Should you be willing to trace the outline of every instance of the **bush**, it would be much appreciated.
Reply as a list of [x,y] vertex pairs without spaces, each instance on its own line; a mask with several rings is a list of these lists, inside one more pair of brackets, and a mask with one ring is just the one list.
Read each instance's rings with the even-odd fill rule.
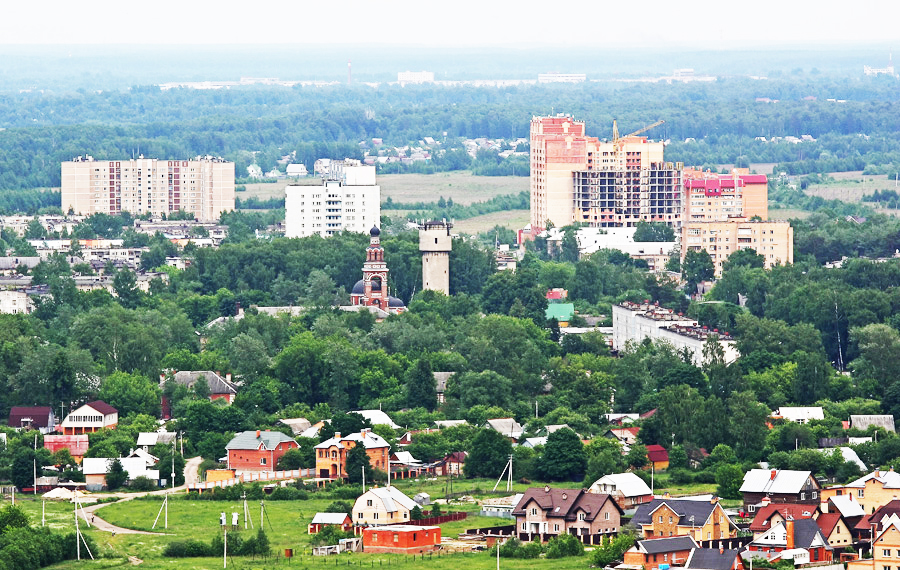
[[551,539],[548,543],[546,558],[559,558],[573,556],[582,556],[584,553],[584,545],[578,538],[570,534],[563,534]]
[[334,545],[338,544],[340,539],[353,537],[353,532],[344,532],[339,525],[327,525],[318,533],[314,536],[311,542],[312,546]]
[[154,481],[144,476],[140,476],[131,481],[132,482],[128,485],[131,490],[136,491],[153,491],[159,489],[158,484]]
[[[543,552],[543,548],[539,542],[522,543],[518,538],[512,537],[499,546],[500,550],[500,556],[505,558],[528,559],[534,559],[539,557]],[[492,556],[496,556],[497,552],[497,544],[489,550]]]
[[184,541],[176,541],[169,543],[163,551],[163,555],[167,557],[179,558],[196,557],[206,557],[215,555],[210,544],[197,540],[188,540]]
[[694,480],[694,475],[690,470],[682,468],[672,468],[667,471],[670,482],[679,485],[684,485],[692,483]]
[[324,512],[337,513],[345,513],[352,516],[352,509],[353,505],[345,501],[336,501],[327,506]]

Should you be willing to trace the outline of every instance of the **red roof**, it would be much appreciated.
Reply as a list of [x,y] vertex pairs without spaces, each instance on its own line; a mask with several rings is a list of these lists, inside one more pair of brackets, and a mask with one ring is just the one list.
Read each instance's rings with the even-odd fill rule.
[[818,510],[817,506],[791,503],[781,503],[779,504],[771,503],[758,509],[754,518],[750,525],[749,530],[756,532],[762,532],[770,529],[771,525],[770,520],[774,514],[778,513],[784,518],[793,517],[794,519],[807,518],[811,518]]
[[89,445],[89,436],[86,434],[82,435],[44,435],[44,447],[51,452],[55,452],[61,449],[68,449],[70,453],[73,457],[80,457],[84,456],[88,449]]
[[639,418],[641,419],[645,419],[649,418],[653,416],[657,413],[657,408],[654,408],[642,414],[640,414]]
[[50,416],[52,412],[51,408],[43,406],[29,407],[15,406],[11,408],[8,423],[10,427],[22,428],[22,421],[30,418],[32,427],[37,428],[47,428]]
[[663,447],[659,445],[646,445],[648,459],[653,462],[665,462],[669,461],[669,455],[667,450]]
[[84,405],[89,406],[101,414],[106,415],[117,413],[117,409],[102,401],[99,400],[97,401],[90,402]]
[[835,527],[841,519],[840,513],[822,513],[816,520],[817,523],[823,535],[827,539],[830,535]]

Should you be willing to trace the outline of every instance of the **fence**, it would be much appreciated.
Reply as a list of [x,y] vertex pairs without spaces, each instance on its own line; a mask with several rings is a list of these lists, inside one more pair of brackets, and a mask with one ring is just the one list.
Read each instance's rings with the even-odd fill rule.
[[[577,534],[569,532],[570,535],[577,537],[584,545],[601,545],[604,539],[613,539],[617,536],[616,532],[597,534]],[[524,542],[532,541],[547,542],[551,539],[560,535],[557,534],[537,533],[523,533],[519,532],[517,537]]]
[[452,521],[465,520],[469,513],[467,512],[457,512],[444,515],[429,517],[417,520],[413,520],[395,524],[406,525],[413,525],[420,526],[437,525]]
[[746,537],[741,537],[726,539],[702,540],[696,541],[701,548],[705,548],[718,549],[720,546],[726,549],[742,549],[753,540],[753,536],[744,536]]
[[516,534],[516,525],[507,525],[505,526],[486,527],[471,529],[466,529],[465,534],[470,536],[479,535],[491,535],[510,536]]
[[294,470],[289,470],[269,472],[248,472],[232,479],[211,482],[193,483],[187,485],[188,491],[199,491],[217,488],[229,487],[241,483],[258,482],[275,481],[291,479],[310,478],[314,476],[315,469],[296,469]]

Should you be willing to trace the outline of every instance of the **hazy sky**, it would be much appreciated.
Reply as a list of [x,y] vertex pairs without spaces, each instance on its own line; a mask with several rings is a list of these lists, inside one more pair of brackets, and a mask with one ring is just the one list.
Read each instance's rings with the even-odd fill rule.
[[185,44],[280,43],[368,43],[444,45],[461,47],[483,45],[532,45],[540,43],[656,47],[664,44],[716,48],[813,44],[888,43],[900,40],[900,3],[895,0],[758,0],[743,2],[716,0],[636,0],[544,1],[450,0],[445,2],[422,0],[315,2],[309,0],[234,2],[195,0],[160,0],[134,3],[117,0],[50,0],[38,1],[14,0],[7,2],[0,23],[0,44],[149,43]]

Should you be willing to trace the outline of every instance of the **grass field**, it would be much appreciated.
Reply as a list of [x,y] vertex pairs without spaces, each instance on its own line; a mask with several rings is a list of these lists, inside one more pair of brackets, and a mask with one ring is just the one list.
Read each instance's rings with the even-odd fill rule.
[[[452,198],[454,202],[466,205],[476,202],[484,201],[499,195],[516,194],[529,188],[529,177],[495,177],[473,176],[469,171],[455,171],[430,175],[418,174],[395,174],[379,175],[376,182],[381,186],[382,202],[390,197],[395,202],[437,201],[439,197]],[[275,183],[266,183],[246,184],[246,191],[236,193],[237,197],[244,199],[255,197],[263,200],[271,198],[284,198],[284,187],[297,181],[280,181]],[[308,178],[298,182],[302,184],[318,185],[322,183],[316,178]]]
[[530,222],[530,210],[510,210],[506,211],[496,212],[463,220],[455,220],[454,231],[459,233],[476,234],[490,229],[497,225],[514,229],[518,229],[523,227]]

